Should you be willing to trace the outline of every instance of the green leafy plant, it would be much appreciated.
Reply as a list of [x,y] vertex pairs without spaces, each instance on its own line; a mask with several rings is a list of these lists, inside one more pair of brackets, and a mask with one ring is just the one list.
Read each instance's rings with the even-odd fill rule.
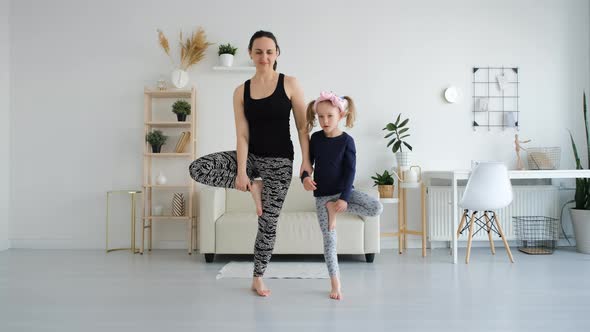
[[190,115],[191,113],[191,106],[187,101],[183,100],[178,100],[173,104],[172,108],[172,112],[176,114],[185,115]]
[[392,146],[392,152],[395,153],[399,151],[403,153],[403,146],[407,147],[411,152],[412,146],[407,143],[404,139],[411,135],[406,132],[410,129],[405,126],[409,123],[409,119],[401,120],[401,112],[394,123],[389,123],[382,129],[390,132],[384,138],[388,138],[395,134],[395,136],[388,142],[387,147]]
[[155,146],[162,146],[166,141],[168,137],[163,134],[161,130],[154,130],[146,135],[146,140],[150,145]]
[[390,174],[386,169],[382,174],[376,173],[376,175],[371,177],[374,181],[374,186],[381,185],[392,185],[394,184],[394,180],[392,174]]
[[237,48],[232,46],[230,43],[226,43],[228,44],[221,44],[219,47],[218,51],[218,55],[227,54],[235,55],[237,51]]
[[[590,210],[590,179],[586,178],[576,178],[575,203],[575,209]],[[586,147],[588,155],[588,167],[590,167],[590,138],[588,128],[586,97],[584,92],[583,97],[583,111],[585,128],[586,140]],[[576,169],[583,169],[571,131],[567,130],[569,131],[572,147],[576,163]]]

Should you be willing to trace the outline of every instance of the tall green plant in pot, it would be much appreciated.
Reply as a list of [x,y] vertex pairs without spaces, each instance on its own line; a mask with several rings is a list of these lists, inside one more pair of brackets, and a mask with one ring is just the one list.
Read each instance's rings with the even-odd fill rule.
[[401,117],[401,112],[396,118],[395,122],[388,124],[382,129],[389,132],[385,137],[386,138],[394,137],[388,142],[387,147],[391,147],[392,151],[396,156],[399,167],[409,167],[411,163],[411,156],[410,151],[412,151],[412,146],[406,142],[406,138],[410,136],[408,132],[409,128],[407,125],[410,118],[402,120]]
[[[590,254],[590,179],[586,178],[576,178],[575,207],[570,209],[570,211],[576,242],[577,251],[587,254]],[[588,127],[587,109],[585,92],[583,95],[583,110],[585,130],[586,147],[588,162],[588,167],[590,170],[590,137]],[[570,132],[570,138],[576,163],[576,169],[583,169],[572,133]]]

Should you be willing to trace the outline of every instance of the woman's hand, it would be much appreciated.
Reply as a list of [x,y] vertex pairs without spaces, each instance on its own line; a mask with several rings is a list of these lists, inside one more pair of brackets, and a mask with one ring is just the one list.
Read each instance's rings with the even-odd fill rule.
[[250,189],[251,183],[249,178],[246,174],[242,174],[238,173],[237,178],[236,176],[235,186],[237,190],[244,191],[250,191]]
[[310,175],[303,180],[303,185],[305,190],[310,191],[315,190],[317,189],[317,185]]
[[311,163],[308,161],[303,161],[301,165],[299,174],[300,178],[302,176],[304,171],[307,171],[308,174],[312,174],[313,173],[313,169]]

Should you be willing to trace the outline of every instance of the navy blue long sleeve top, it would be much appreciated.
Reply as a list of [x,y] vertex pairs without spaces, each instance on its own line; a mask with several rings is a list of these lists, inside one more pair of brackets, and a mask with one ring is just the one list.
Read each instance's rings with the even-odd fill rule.
[[313,175],[317,190],[313,191],[315,197],[334,195],[340,193],[340,199],[344,200],[348,202],[353,187],[356,165],[356,150],[353,138],[345,132],[336,137],[326,137],[323,131],[321,130],[312,134],[310,141],[310,160],[315,169]]

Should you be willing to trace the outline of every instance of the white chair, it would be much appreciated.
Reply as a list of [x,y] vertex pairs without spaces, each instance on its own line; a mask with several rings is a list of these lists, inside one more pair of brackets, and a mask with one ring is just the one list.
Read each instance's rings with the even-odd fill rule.
[[[473,236],[483,229],[487,231],[492,254],[496,254],[492,237],[492,231],[501,237],[511,262],[514,263],[513,257],[495,211],[503,208],[509,205],[513,199],[513,194],[507,168],[503,163],[497,162],[482,162],[475,167],[472,172],[459,205],[464,211],[457,232],[457,237],[468,229],[469,232],[468,237],[467,252],[465,261],[468,265],[470,256],[472,240]],[[478,229],[474,232],[474,225],[478,225]],[[479,216],[478,213],[484,213]]]

